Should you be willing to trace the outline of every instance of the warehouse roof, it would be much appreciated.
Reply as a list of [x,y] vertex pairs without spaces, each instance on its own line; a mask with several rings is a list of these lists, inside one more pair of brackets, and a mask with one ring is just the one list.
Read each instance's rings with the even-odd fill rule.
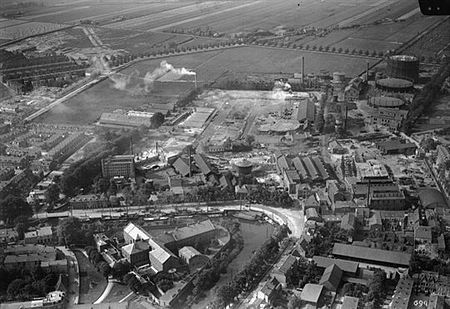
[[312,260],[316,263],[317,267],[324,268],[326,268],[334,264],[338,266],[339,268],[345,272],[350,273],[356,273],[358,268],[359,263],[357,262],[350,261],[339,259],[326,257],[318,256],[314,256]]
[[196,224],[177,229],[175,230],[171,233],[175,240],[178,241],[185,239],[186,239],[199,235],[210,232],[215,230],[215,227],[213,223],[209,219],[204,221],[203,221]]
[[411,253],[384,250],[380,249],[362,247],[358,246],[350,245],[339,243],[335,243],[333,249],[333,255],[341,256],[346,257],[358,259],[373,262],[377,262],[386,263],[404,266],[408,267],[411,259]]
[[318,303],[323,291],[324,287],[323,285],[309,283],[305,285],[301,294],[301,299],[307,302],[316,303]]
[[337,290],[342,278],[343,272],[336,264],[332,264],[326,268],[319,282],[319,284],[325,285],[328,287],[327,283],[331,286],[333,290]]

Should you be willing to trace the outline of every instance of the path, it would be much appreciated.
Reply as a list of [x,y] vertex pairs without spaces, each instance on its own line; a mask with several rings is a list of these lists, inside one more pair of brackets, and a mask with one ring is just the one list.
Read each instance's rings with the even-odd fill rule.
[[112,281],[108,281],[108,283],[105,289],[102,294],[93,304],[98,304],[102,303],[105,299],[110,293],[112,289],[116,283],[117,282]]

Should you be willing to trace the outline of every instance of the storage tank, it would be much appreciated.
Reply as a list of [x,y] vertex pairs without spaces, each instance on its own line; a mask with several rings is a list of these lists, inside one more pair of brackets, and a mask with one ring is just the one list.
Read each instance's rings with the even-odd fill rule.
[[408,55],[395,55],[388,58],[386,71],[388,76],[392,78],[396,78],[405,79],[411,81],[415,83],[418,82],[419,76],[419,60],[417,57]]

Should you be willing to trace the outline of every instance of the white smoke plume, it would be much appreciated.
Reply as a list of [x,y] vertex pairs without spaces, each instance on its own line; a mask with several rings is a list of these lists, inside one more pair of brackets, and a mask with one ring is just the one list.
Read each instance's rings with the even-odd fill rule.
[[174,73],[181,76],[184,75],[196,75],[196,73],[185,68],[176,68],[172,65],[167,62],[168,61],[163,60],[160,64],[161,65],[152,72],[147,72],[144,78],[144,88],[146,92],[149,92],[151,89],[154,81],[160,77],[170,72]]

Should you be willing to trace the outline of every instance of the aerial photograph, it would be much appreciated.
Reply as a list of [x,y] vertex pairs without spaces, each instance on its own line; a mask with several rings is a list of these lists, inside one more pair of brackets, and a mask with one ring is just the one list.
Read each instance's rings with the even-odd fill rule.
[[0,0],[0,309],[450,309],[450,0]]

